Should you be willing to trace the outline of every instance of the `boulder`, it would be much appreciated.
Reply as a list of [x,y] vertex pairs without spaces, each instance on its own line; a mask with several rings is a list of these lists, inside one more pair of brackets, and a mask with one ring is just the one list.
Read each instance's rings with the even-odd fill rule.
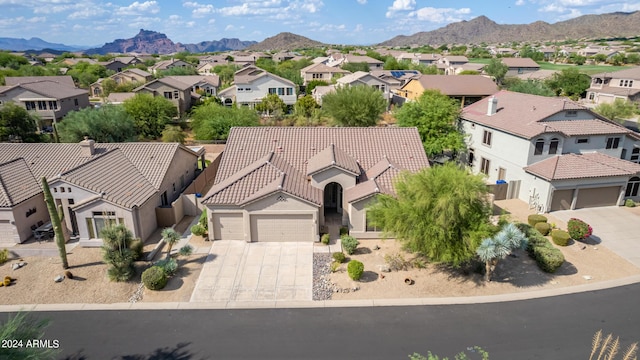
[[64,280],[64,276],[60,275],[59,275],[54,278],[54,282],[58,283],[63,281]]
[[381,272],[391,272],[389,265],[384,264],[382,265],[378,265],[378,270]]

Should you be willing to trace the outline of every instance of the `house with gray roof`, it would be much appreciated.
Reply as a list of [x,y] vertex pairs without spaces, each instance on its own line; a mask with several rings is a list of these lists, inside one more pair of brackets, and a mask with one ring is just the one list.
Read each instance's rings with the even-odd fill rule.
[[311,81],[316,80],[324,81],[330,84],[334,77],[343,76],[341,75],[349,74],[349,72],[338,67],[334,67],[328,66],[323,63],[314,63],[300,70],[301,76],[305,85]]
[[234,73],[234,80],[231,86],[219,92],[218,96],[225,105],[229,106],[235,104],[253,107],[261,102],[268,94],[277,94],[283,101],[286,105],[293,105],[297,102],[296,88],[296,84],[289,80],[273,74],[252,65],[248,65]]
[[381,232],[366,220],[366,206],[379,194],[394,194],[393,180],[403,171],[416,172],[429,166],[417,129],[389,127],[352,128],[302,127],[237,127],[231,129],[214,184],[202,201],[208,210],[209,235],[212,240],[273,241],[316,241],[329,223],[340,224],[349,228],[350,234],[359,238],[381,238]]
[[507,183],[507,198],[518,198],[528,203],[530,208],[542,212],[623,204],[625,199],[640,200],[640,135],[595,113],[583,106],[564,98],[545,97],[506,91],[502,91],[464,108],[460,120],[460,125],[467,136],[468,151],[464,159],[474,172],[486,174],[488,183]]
[[35,115],[41,120],[38,125],[40,130],[51,127],[53,123],[61,120],[68,112],[81,109],[90,106],[88,94],[86,90],[77,88],[73,85],[69,85],[69,77],[65,76],[48,76],[42,77],[8,78],[7,86],[0,86],[0,106],[8,102],[12,102],[24,108],[29,112]]
[[203,162],[203,150],[194,150],[176,143],[95,143],[92,139],[72,144],[48,143],[0,143],[0,242],[19,243],[29,239],[33,225],[49,220],[40,185],[41,177],[47,178],[53,196],[57,204],[63,208],[66,228],[84,243],[99,242],[100,230],[110,224],[118,223],[125,224],[135,236],[145,240],[160,226],[171,225],[175,219],[167,215],[172,213],[172,206],[198,173],[198,161]]
[[193,102],[193,98],[199,98],[199,95],[192,93],[192,85],[177,79],[174,77],[171,76],[153,80],[132,90],[135,93],[147,93],[156,96],[162,96],[174,104],[178,111],[179,116],[185,115],[191,107]]
[[591,76],[591,84],[587,91],[587,100],[594,104],[611,103],[618,99],[631,101],[636,103],[640,103],[640,66],[613,72],[607,72],[595,74]]
[[[146,71],[140,69],[134,68],[129,69],[125,69],[125,70],[112,75],[108,78],[114,81],[116,85],[127,84],[135,84],[139,85],[144,84],[153,80],[153,75]],[[98,97],[103,96],[105,93],[103,85],[105,79],[101,78],[94,83],[90,85],[90,92],[91,96]]]
[[524,74],[528,73],[532,73],[540,70],[540,66],[536,62],[530,58],[502,58],[501,62],[507,66],[508,70],[505,76],[515,76]]

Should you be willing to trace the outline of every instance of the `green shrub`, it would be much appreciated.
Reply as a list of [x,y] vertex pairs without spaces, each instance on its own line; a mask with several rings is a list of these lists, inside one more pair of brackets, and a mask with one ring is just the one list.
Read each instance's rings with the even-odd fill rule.
[[194,224],[190,229],[192,234],[198,236],[203,236],[206,232],[206,228],[200,224]]
[[627,207],[635,207],[636,205],[636,203],[631,199],[627,199],[626,198],[624,206],[625,205]]
[[343,226],[342,228],[341,226],[339,232],[340,236],[347,235],[349,234],[348,228]]
[[556,245],[563,246],[567,246],[571,237],[569,233],[563,230],[555,230],[551,232],[551,236],[553,241]]
[[186,245],[185,245],[179,249],[178,254],[180,256],[189,256],[193,253],[194,247],[188,244]]
[[146,270],[142,274],[142,281],[146,288],[153,290],[159,290],[165,287],[168,280],[166,275],[162,268],[158,266],[152,266]]
[[330,243],[330,235],[327,233],[326,233],[321,236],[321,243],[327,245]]
[[119,266],[112,266],[107,269],[107,273],[108,277],[111,281],[120,282],[128,281],[133,277],[135,273],[135,269],[132,263],[127,264],[123,264]]
[[134,260],[139,260],[142,258],[144,249],[144,243],[141,239],[137,238],[133,240],[132,240],[130,244],[130,248],[134,253]]
[[568,223],[568,232],[571,238],[578,241],[582,241],[592,235],[593,230],[591,226],[579,219],[575,218],[571,218]]
[[352,260],[348,263],[347,267],[347,271],[349,276],[352,280],[359,280],[361,277],[364,271],[364,267],[363,263],[357,260]]
[[542,235],[538,233],[534,235],[529,237],[528,238],[527,247],[527,251],[529,255],[533,256],[534,250],[537,247],[546,247],[544,246],[552,247],[552,246],[548,239],[542,236]]
[[9,252],[7,248],[0,250],[0,265],[3,264],[8,261],[9,256]]
[[535,229],[540,232],[543,236],[547,236],[551,230],[551,226],[549,223],[545,222],[539,222],[534,225],[534,227]]
[[160,267],[164,272],[167,277],[168,277],[174,276],[178,269],[178,265],[176,259],[172,258],[168,258],[168,259],[165,258],[154,263],[154,266]]
[[404,258],[401,253],[394,253],[390,255],[388,254],[384,256],[384,259],[387,264],[388,265],[390,270],[394,271],[407,270],[411,264],[407,261]]
[[414,259],[411,265],[416,268],[419,269],[423,269],[427,267],[427,263],[425,259],[419,257]]
[[346,257],[344,253],[342,252],[334,252],[332,255],[333,259],[337,262],[342,263],[346,260]]
[[341,242],[343,250],[349,255],[352,255],[357,247],[359,243],[356,238],[352,237],[348,235],[344,235],[342,236],[341,237]]
[[536,247],[534,250],[534,257],[539,267],[544,271],[549,273],[553,273],[563,264],[565,260],[563,255],[561,251],[557,248],[542,246],[544,247]]
[[528,216],[528,224],[531,226],[536,226],[534,225],[540,222],[547,222],[547,218],[545,216],[537,214],[533,214]]
[[207,211],[208,210],[204,209],[201,214],[199,219],[198,224],[205,228],[205,230],[206,230],[208,226]]
[[336,261],[335,261],[331,263],[330,268],[331,272],[333,273],[337,271],[341,265],[341,263]]

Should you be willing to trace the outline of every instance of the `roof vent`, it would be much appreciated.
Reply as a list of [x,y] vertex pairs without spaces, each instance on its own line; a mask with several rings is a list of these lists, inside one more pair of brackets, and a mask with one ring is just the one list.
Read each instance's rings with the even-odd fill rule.
[[490,97],[488,101],[487,114],[489,116],[495,115],[497,111],[497,109],[498,99],[493,96],[491,97]]

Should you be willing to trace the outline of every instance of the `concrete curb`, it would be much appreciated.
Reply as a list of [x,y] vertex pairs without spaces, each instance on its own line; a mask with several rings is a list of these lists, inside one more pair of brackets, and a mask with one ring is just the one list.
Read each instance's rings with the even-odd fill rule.
[[262,309],[325,308],[358,307],[401,306],[453,305],[488,303],[527,300],[600,290],[640,283],[640,274],[629,277],[562,288],[486,296],[458,297],[414,298],[390,299],[348,300],[304,301],[257,301],[187,302],[129,303],[97,304],[37,304],[15,305],[0,305],[0,312],[35,311],[68,311],[91,310],[169,310],[192,309],[209,309],[213,310],[230,309]]

